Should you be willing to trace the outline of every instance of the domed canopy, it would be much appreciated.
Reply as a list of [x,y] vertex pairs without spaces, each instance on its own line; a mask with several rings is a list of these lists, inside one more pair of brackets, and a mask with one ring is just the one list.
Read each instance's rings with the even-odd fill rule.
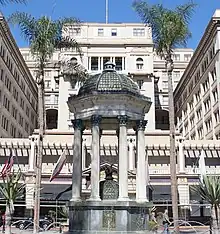
[[104,70],[101,74],[93,75],[86,79],[83,85],[80,89],[77,95],[70,95],[67,103],[69,107],[70,112],[74,113],[74,119],[82,119],[87,122],[88,125],[91,124],[91,116],[96,115],[102,116],[102,124],[104,125],[103,129],[107,127],[113,127],[116,123],[118,127],[118,116],[125,115],[128,117],[131,124],[135,123],[136,120],[145,119],[145,114],[149,111],[151,104],[150,98],[145,96],[141,94],[138,87],[134,81],[125,75],[119,74],[114,69],[115,65],[111,62],[107,62],[104,66]]
[[125,93],[137,95],[141,95],[138,87],[136,83],[131,79],[125,75],[117,73],[114,68],[115,66],[112,62],[108,62],[106,63],[105,63],[103,72],[101,74],[97,74],[87,79],[84,84],[80,89],[78,95],[91,94],[96,92],[103,93]]

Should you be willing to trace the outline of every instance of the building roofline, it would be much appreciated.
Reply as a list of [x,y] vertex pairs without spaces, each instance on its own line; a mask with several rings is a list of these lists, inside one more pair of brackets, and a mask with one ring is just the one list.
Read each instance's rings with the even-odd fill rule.
[[220,9],[217,9],[209,22],[199,43],[189,63],[180,80],[178,83],[177,87],[175,88],[174,95],[174,99],[178,98],[181,94],[181,90],[185,88],[185,84],[190,80],[190,76],[192,72],[192,68],[194,71],[198,65],[199,64],[198,57],[204,52],[203,49],[206,45],[212,31],[213,31],[216,27],[218,23],[220,26]]
[[128,23],[122,22],[108,23],[108,24],[101,22],[103,23],[95,22],[84,22],[83,21],[82,26],[92,26],[107,27],[120,26],[118,27],[122,26],[120,27],[129,26],[134,26],[149,27],[149,25],[143,23],[137,22],[133,22],[129,23],[128,21]]

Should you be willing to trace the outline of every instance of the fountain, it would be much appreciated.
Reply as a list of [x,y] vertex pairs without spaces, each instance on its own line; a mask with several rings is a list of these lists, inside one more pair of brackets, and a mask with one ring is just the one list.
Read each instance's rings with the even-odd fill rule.
[[[72,197],[69,203],[69,234],[82,233],[86,234],[95,233],[113,233],[141,231],[146,228],[145,222],[148,212],[149,203],[147,197],[147,181],[146,164],[145,137],[144,133],[146,124],[145,115],[149,110],[151,104],[150,99],[140,94],[140,91],[136,83],[128,77],[115,71],[115,65],[110,62],[107,62],[102,73],[87,78],[77,94],[69,97],[68,102],[69,110],[75,115],[72,121],[74,128],[73,167],[72,184]],[[112,167],[106,167],[105,172],[106,177],[104,181],[100,182],[100,141],[103,131],[110,131],[115,130],[118,135],[118,158],[117,183],[112,176]],[[92,138],[91,145],[91,193],[89,199],[83,200],[81,195],[82,187],[82,135],[84,129],[91,129]],[[136,132],[136,163],[137,167],[135,171],[136,175],[136,199],[130,200],[128,192],[128,151],[127,134],[128,128]]]

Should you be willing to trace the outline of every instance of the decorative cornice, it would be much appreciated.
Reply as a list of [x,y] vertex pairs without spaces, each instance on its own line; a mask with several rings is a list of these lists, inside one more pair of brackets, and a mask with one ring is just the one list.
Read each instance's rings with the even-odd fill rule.
[[75,131],[76,130],[82,130],[83,128],[83,121],[80,119],[76,119],[71,121],[73,125]]
[[128,116],[126,115],[120,115],[119,117],[118,115],[119,125],[122,126],[126,125],[128,120]]
[[137,131],[144,131],[147,123],[149,121],[145,120],[138,120],[137,122],[136,120],[137,127]]
[[93,126],[99,126],[99,125],[101,122],[102,117],[99,115],[93,115],[91,118],[92,127]]

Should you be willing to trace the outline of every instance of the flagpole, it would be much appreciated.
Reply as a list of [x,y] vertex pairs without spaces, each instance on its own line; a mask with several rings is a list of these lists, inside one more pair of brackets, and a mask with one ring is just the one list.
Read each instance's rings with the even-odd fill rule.
[[108,0],[106,0],[106,24],[108,24]]

